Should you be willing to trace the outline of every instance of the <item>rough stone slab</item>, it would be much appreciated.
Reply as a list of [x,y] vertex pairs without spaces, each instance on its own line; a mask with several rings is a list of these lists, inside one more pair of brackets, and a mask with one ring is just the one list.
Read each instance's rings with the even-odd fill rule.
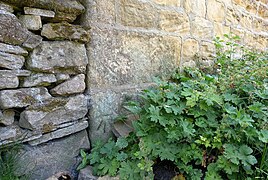
[[81,44],[75,42],[65,41],[43,41],[41,45],[33,50],[27,62],[28,69],[44,72],[55,73],[61,73],[72,74],[81,73],[85,72],[88,61],[85,46]]
[[51,95],[49,94],[47,89],[43,87],[39,87],[41,88],[23,88],[15,90],[4,90],[0,91],[0,106],[2,109],[15,108],[25,107],[36,103],[42,103],[42,102],[51,98]]
[[0,2],[0,10],[6,11],[12,13],[14,12],[14,10],[12,6],[4,3],[2,2]]
[[93,170],[91,166],[88,166],[84,168],[79,171],[79,173],[78,180],[96,180],[99,178],[93,175]]
[[29,107],[21,113],[19,123],[20,126],[31,130],[41,130],[45,133],[51,132],[56,126],[60,124],[77,120],[82,118],[86,115],[88,111],[87,104],[87,100],[86,96],[82,95],[76,95],[78,96],[71,97],[67,99],[59,98],[54,98],[42,104],[37,104]]
[[45,17],[51,17],[51,18],[55,17],[55,12],[53,11],[41,9],[36,8],[24,7],[24,13],[29,15],[33,15]]
[[31,71],[27,70],[11,70],[11,72],[15,74],[17,76],[22,77],[26,77],[31,75]]
[[11,54],[3,52],[0,51],[0,67],[6,68],[9,69],[21,69],[24,64],[25,60],[23,56]]
[[56,82],[57,80],[54,74],[37,73],[32,73],[31,76],[25,78],[23,82],[22,87],[26,87],[43,86],[48,86],[52,83]]
[[7,70],[0,70],[0,89],[13,88],[17,88],[19,84],[19,80],[16,74],[11,71]]
[[1,112],[0,115],[0,124],[2,124],[6,126],[12,125],[14,122],[15,111],[11,109],[6,109],[8,110],[4,110],[3,112],[0,111]]
[[39,45],[42,39],[40,36],[36,35],[33,34],[24,27],[23,26],[15,15],[5,11],[0,10],[0,22],[1,26],[0,37],[0,42],[1,42],[14,45],[21,45],[27,48],[32,49]]
[[23,15],[19,16],[19,18],[23,25],[29,30],[38,30],[42,28],[42,24],[41,17],[36,15]]
[[41,32],[41,35],[44,36],[49,39],[54,40],[72,40],[82,42],[87,42],[91,39],[90,38],[89,32],[82,28],[82,26],[77,25],[73,25],[66,22],[61,22],[63,23],[49,23],[44,25]]
[[28,52],[24,49],[19,46],[15,46],[3,43],[0,43],[0,51],[7,53],[18,55],[27,56],[28,54]]
[[55,140],[36,146],[25,146],[23,151],[19,154],[19,158],[17,162],[20,169],[17,169],[17,174],[19,175],[26,174],[30,174],[29,180],[36,180],[41,178],[46,179],[59,172],[68,171],[71,175],[72,170],[76,169],[79,162],[78,157],[80,149],[90,149],[90,144],[88,138],[86,130],[79,132],[69,136]]
[[0,143],[1,145],[1,141],[12,139],[14,139],[17,135],[18,131],[17,133],[18,129],[14,126],[10,126],[8,127],[0,127],[0,135],[1,133],[0,139]]
[[213,37],[213,26],[212,22],[209,21],[203,18],[197,17],[196,17],[190,22],[192,23],[191,32],[194,37],[202,39],[212,39]]
[[86,121],[82,121],[84,122],[79,122],[71,126],[66,127],[61,129],[56,129],[58,130],[45,134],[43,134],[40,138],[29,142],[29,144],[33,146],[36,145],[47,142],[53,139],[57,139],[68,135],[73,134],[77,132],[81,131],[87,128],[88,126],[88,122]]
[[86,87],[85,82],[85,76],[84,74],[80,74],[60,84],[51,90],[51,94],[56,95],[60,95],[65,96],[73,94],[82,93],[83,93]]
[[70,75],[68,74],[56,74],[57,83],[58,82],[62,82],[66,80],[70,79]]

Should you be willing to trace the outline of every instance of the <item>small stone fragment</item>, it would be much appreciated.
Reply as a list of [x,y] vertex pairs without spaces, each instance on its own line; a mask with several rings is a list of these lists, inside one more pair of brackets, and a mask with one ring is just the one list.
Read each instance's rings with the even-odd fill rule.
[[9,5],[2,2],[0,2],[0,10],[6,11],[11,13],[15,12],[14,11],[13,7]]
[[48,86],[52,83],[56,82],[57,80],[54,74],[37,73],[32,73],[34,74],[30,74],[32,75],[24,79],[24,81],[22,85],[22,87],[26,87],[43,86]]
[[19,84],[19,80],[16,74],[11,71],[7,70],[0,70],[0,89],[15,88],[17,88]]
[[6,109],[8,110],[3,110],[5,111],[1,112],[0,117],[0,124],[2,124],[6,126],[12,125],[14,121],[15,111],[11,109]]
[[49,133],[45,134],[43,134],[43,136],[38,139],[34,140],[29,142],[29,144],[33,146],[36,145],[50,141],[50,140],[60,138],[83,130],[87,128],[88,126],[88,122],[86,121],[82,121],[84,122],[78,122],[75,124],[71,126],[66,127],[61,129],[58,129]]
[[28,54],[28,52],[24,49],[19,46],[15,46],[3,43],[0,43],[0,51],[2,52],[18,55],[27,56]]
[[31,50],[35,48],[39,45],[40,45],[42,41],[42,37],[38,35],[36,35],[32,34],[28,36],[28,39],[21,45],[24,47]]
[[49,17],[53,18],[55,16],[55,12],[53,11],[41,9],[36,8],[24,7],[24,13],[26,14],[40,16],[45,17]]
[[31,130],[42,130],[44,133],[53,131],[57,125],[77,120],[82,118],[86,115],[88,111],[87,104],[87,100],[86,96],[82,95],[76,95],[78,96],[71,97],[67,99],[59,98],[54,98],[48,101],[30,106],[24,111],[21,113],[19,123],[20,126]]
[[61,22],[63,23],[49,23],[44,25],[41,32],[41,35],[44,36],[49,39],[54,40],[72,40],[82,42],[88,42],[90,38],[89,32],[82,28],[82,26],[77,25],[73,25],[66,22]]
[[42,26],[41,17],[36,15],[21,15],[19,18],[24,26],[29,30],[38,30],[42,28]]
[[83,74],[79,74],[71,79],[64,82],[60,84],[51,90],[51,93],[55,95],[60,95],[64,96],[73,94],[80,93],[84,92],[86,86],[85,83],[85,75]]
[[43,87],[39,87],[41,88],[24,88],[13,90],[4,90],[0,91],[0,106],[2,109],[15,108],[25,107],[36,103],[44,103],[42,102],[51,98],[51,95],[49,94],[47,89]]
[[0,67],[6,68],[9,69],[21,69],[24,64],[25,60],[23,56],[17,55],[6,53],[0,51]]

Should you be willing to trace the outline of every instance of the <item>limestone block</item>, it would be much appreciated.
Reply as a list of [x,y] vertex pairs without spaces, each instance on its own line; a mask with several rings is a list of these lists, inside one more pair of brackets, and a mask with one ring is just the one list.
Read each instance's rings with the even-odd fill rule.
[[[29,174],[28,178],[32,180],[36,179],[40,179],[41,176],[44,180],[55,174],[59,172],[66,171],[70,173],[75,169],[79,162],[77,158],[81,149],[90,149],[90,144],[88,138],[87,132],[85,130],[74,134],[46,143],[35,146],[29,146],[25,145],[22,151],[18,155],[19,159],[17,161],[19,169],[16,170],[16,174],[21,175],[25,174]],[[74,177],[71,178],[74,179]]]
[[40,88],[24,88],[13,90],[4,90],[0,91],[0,106],[2,109],[15,108],[25,107],[39,102],[40,103],[51,98],[51,96],[48,92],[46,88],[42,87]]
[[229,34],[230,32],[230,27],[226,26],[221,23],[219,23],[215,22],[214,25],[214,36],[223,38],[224,36],[224,34]]
[[30,55],[29,59],[27,61],[27,65],[29,69],[35,70],[43,72],[56,73],[65,73],[72,74],[81,73],[85,72],[88,61],[85,46],[81,44],[75,42],[65,41],[43,41],[41,45],[33,50],[33,51]]
[[103,30],[94,27],[94,36],[92,36],[91,45],[88,53],[91,60],[88,76],[88,83],[89,87],[94,86],[94,87],[113,86],[146,82],[151,82],[153,77],[158,76],[169,76],[178,65],[180,61],[181,39],[177,37],[167,36],[160,36],[138,33],[115,31],[111,31],[104,29]]
[[53,11],[43,9],[33,8],[28,7],[24,7],[24,13],[28,15],[32,15],[46,17],[51,17],[51,18],[55,17],[55,12]]
[[68,95],[80,93],[83,93],[86,87],[85,82],[85,76],[84,74],[80,74],[60,84],[52,89],[50,90],[51,94],[56,95],[66,96]]
[[182,67],[183,68],[187,67],[191,67],[192,68],[196,67],[196,62],[193,60],[188,60],[190,61],[182,62],[181,68]]
[[197,17],[195,17],[191,23],[192,26],[191,31],[192,35],[197,38],[202,39],[212,39],[213,37],[213,26],[211,22],[203,18]]
[[14,72],[6,70],[0,70],[0,89],[13,88],[17,88],[19,84],[19,80],[17,76]]
[[60,124],[77,120],[82,118],[86,115],[88,111],[87,104],[87,97],[83,95],[76,95],[78,96],[71,97],[67,99],[54,98],[46,102],[33,105],[34,106],[29,106],[26,110],[21,113],[19,123],[20,126],[31,130],[42,130],[42,132],[50,132],[55,126]]
[[8,110],[4,110],[2,113],[0,110],[0,124],[2,124],[6,126],[12,125],[14,122],[15,111],[11,109],[6,109]]
[[156,27],[156,23],[158,19],[158,14],[157,10],[153,6],[148,3],[140,1],[132,0],[120,0],[120,9],[119,18],[122,25],[126,26],[137,27],[150,28],[154,28]]
[[90,38],[89,32],[82,28],[82,26],[77,25],[73,25],[66,22],[61,22],[63,23],[49,23],[44,25],[41,32],[41,35],[44,36],[49,39],[54,40],[72,40],[82,42],[87,42],[91,39]]
[[227,26],[233,26],[238,25],[238,22],[239,24],[241,18],[241,14],[237,11],[230,7],[228,7],[226,12],[226,16],[225,21]]
[[0,51],[0,67],[10,69],[21,69],[24,64],[25,60],[23,56],[11,54],[3,52]]
[[6,11],[12,13],[14,12],[14,10],[12,6],[8,4],[1,2],[0,3],[0,10]]
[[15,45],[21,45],[27,48],[32,49],[39,45],[42,39],[40,39],[41,37],[37,35],[35,35],[30,32],[25,28],[24,28],[15,15],[8,12],[2,11],[0,9],[0,22],[1,26],[0,37],[0,42],[4,42],[5,43]]
[[41,17],[36,15],[21,15],[19,18],[23,25],[29,30],[38,30],[42,28],[42,26]]
[[209,60],[213,59],[215,56],[215,47],[213,43],[212,42],[202,41],[201,42],[200,47],[201,57],[202,59]]
[[180,6],[180,1],[178,0],[154,0],[152,1],[160,5],[167,6],[176,6],[176,7]]
[[241,17],[240,21],[240,25],[244,28],[250,30],[252,30],[252,22],[253,20],[251,16],[246,14],[242,14]]
[[43,86],[48,86],[52,83],[56,82],[57,80],[55,75],[53,74],[37,73],[32,73],[31,76],[25,78],[23,82],[22,87],[26,87]]
[[0,51],[2,52],[18,55],[27,56],[28,54],[28,52],[24,49],[19,46],[15,46],[7,44],[1,43],[0,44]]
[[207,5],[207,12],[208,20],[212,21],[223,22],[225,17],[225,9],[224,4],[215,0],[208,0]]
[[182,12],[167,10],[161,10],[159,14],[159,29],[170,32],[175,32],[179,34],[181,36],[188,35],[190,32],[190,24],[189,19],[186,13]]
[[201,17],[205,18],[206,12],[206,0],[184,0],[183,2],[183,6],[185,10],[187,13],[191,13]]
[[183,42],[182,47],[182,58],[183,62],[186,62],[190,60],[194,60],[194,57],[198,54],[199,50],[199,45],[198,41],[197,41],[194,39],[187,39]]
[[81,122],[77,122],[74,124],[70,126],[59,129],[56,130],[42,135],[43,136],[39,138],[29,142],[29,144],[33,146],[38,145],[42,143],[44,143],[54,139],[57,139],[65,136],[70,135],[83,130],[87,128],[88,127],[88,123],[87,121],[83,121]]

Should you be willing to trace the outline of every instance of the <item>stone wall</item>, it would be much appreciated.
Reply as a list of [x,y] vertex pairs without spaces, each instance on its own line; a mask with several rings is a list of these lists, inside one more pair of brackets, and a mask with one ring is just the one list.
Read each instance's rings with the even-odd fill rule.
[[268,0],[262,0],[179,0],[80,0],[88,10],[84,13],[81,19],[81,23],[86,27],[91,27],[91,42],[87,44],[87,51],[89,56],[88,81],[87,80],[88,91],[91,96],[91,105],[89,126],[89,133],[92,141],[101,138],[106,139],[112,135],[112,123],[115,117],[120,113],[120,109],[123,101],[141,89],[150,86],[153,77],[158,76],[168,76],[176,67],[195,66],[197,57],[200,63],[204,65],[211,65],[214,55],[214,46],[212,42],[213,38],[217,36],[223,37],[223,35],[231,32],[241,37],[241,43],[262,50],[267,49],[268,43]]
[[88,60],[85,45],[90,39],[89,32],[73,21],[86,9],[78,1],[59,0],[51,1],[41,0],[37,1],[5,0],[0,1],[0,146],[8,144],[12,142],[23,142],[24,147],[18,162],[20,168],[17,173],[21,175],[25,173],[30,174],[31,179],[45,179],[55,173],[65,170],[70,171],[74,169],[78,162],[76,159],[81,148],[90,148],[87,132],[88,122],[86,115],[88,111],[88,96],[84,94],[86,88],[85,77]]
[[90,148],[89,138],[91,142],[101,139],[107,140],[112,134],[114,119],[122,112],[122,102],[134,98],[139,91],[152,85],[152,80],[154,76],[168,77],[177,67],[194,66],[199,63],[204,66],[212,64],[215,50],[212,41],[215,36],[222,36],[231,32],[241,37],[241,43],[262,50],[267,50],[268,44],[268,0],[131,0],[4,0],[0,0],[0,146],[16,141],[23,142],[24,148],[18,163],[22,168],[18,170],[18,174],[30,173],[32,179],[44,179],[60,171],[74,172],[75,168],[79,162],[77,158],[81,148]]

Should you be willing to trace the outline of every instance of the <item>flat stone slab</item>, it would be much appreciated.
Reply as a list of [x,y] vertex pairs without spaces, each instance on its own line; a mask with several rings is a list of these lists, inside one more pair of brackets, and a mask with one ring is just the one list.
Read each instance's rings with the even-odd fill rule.
[[90,38],[89,32],[82,28],[82,26],[78,25],[73,25],[66,22],[61,22],[63,23],[49,23],[44,25],[41,32],[41,35],[44,36],[49,39],[54,40],[72,40],[82,42],[84,43],[89,42]]
[[14,122],[15,111],[12,109],[6,109],[8,110],[4,110],[2,113],[0,110],[0,124],[2,124],[6,126],[12,125]]
[[12,13],[14,12],[14,10],[12,6],[4,3],[2,2],[0,2],[0,10],[6,11]]
[[43,134],[40,138],[29,142],[29,144],[33,146],[36,145],[47,142],[53,139],[57,139],[68,135],[73,134],[77,132],[81,131],[87,128],[88,126],[88,122],[86,121],[81,121],[83,122],[78,122],[70,126],[60,129],[58,129],[52,132],[45,134]]
[[0,91],[0,106],[2,109],[15,108],[26,107],[33,104],[38,103],[38,102],[41,103],[51,98],[51,95],[49,94],[47,89],[43,87],[39,87],[41,88],[24,88],[13,90],[4,90]]
[[19,85],[19,80],[17,76],[14,72],[7,70],[0,70],[0,89],[15,88],[17,88]]
[[41,9],[36,8],[24,7],[24,13],[29,15],[33,15],[45,17],[51,17],[51,18],[55,17],[55,12],[53,11]]
[[19,18],[24,26],[29,30],[38,30],[42,28],[42,24],[41,17],[36,15],[23,15],[19,16]]
[[27,87],[44,86],[48,86],[57,81],[56,76],[53,74],[37,73],[32,73],[30,76],[25,78],[23,82],[22,87]]
[[32,130],[40,130],[45,133],[53,131],[57,125],[69,122],[75,121],[82,118],[86,115],[88,111],[87,104],[87,100],[86,96],[82,95],[78,95],[76,96],[65,99],[66,98],[54,98],[44,103],[41,103],[30,106],[24,111],[20,115],[19,125],[24,128]]
[[3,43],[0,43],[0,51],[2,52],[18,55],[27,56],[28,54],[28,52],[24,49],[19,46],[15,46]]
[[83,93],[86,87],[85,82],[85,76],[84,74],[80,74],[60,84],[51,90],[51,94],[56,95],[66,96],[68,95],[80,93]]
[[68,41],[43,41],[40,46],[34,49],[30,55],[27,61],[27,65],[28,69],[44,72],[55,73],[62,73],[71,74],[84,73],[86,69],[86,66],[88,63],[85,46],[79,43]]
[[6,68],[9,69],[21,69],[24,64],[25,60],[23,56],[11,54],[3,52],[0,51],[0,67]]
[[36,35],[33,34],[24,27],[22,25],[18,19],[14,14],[1,10],[0,11],[0,22],[1,26],[0,37],[0,42],[1,42],[14,45],[21,45],[27,48],[32,49],[39,45],[41,43],[42,39],[40,36]]

